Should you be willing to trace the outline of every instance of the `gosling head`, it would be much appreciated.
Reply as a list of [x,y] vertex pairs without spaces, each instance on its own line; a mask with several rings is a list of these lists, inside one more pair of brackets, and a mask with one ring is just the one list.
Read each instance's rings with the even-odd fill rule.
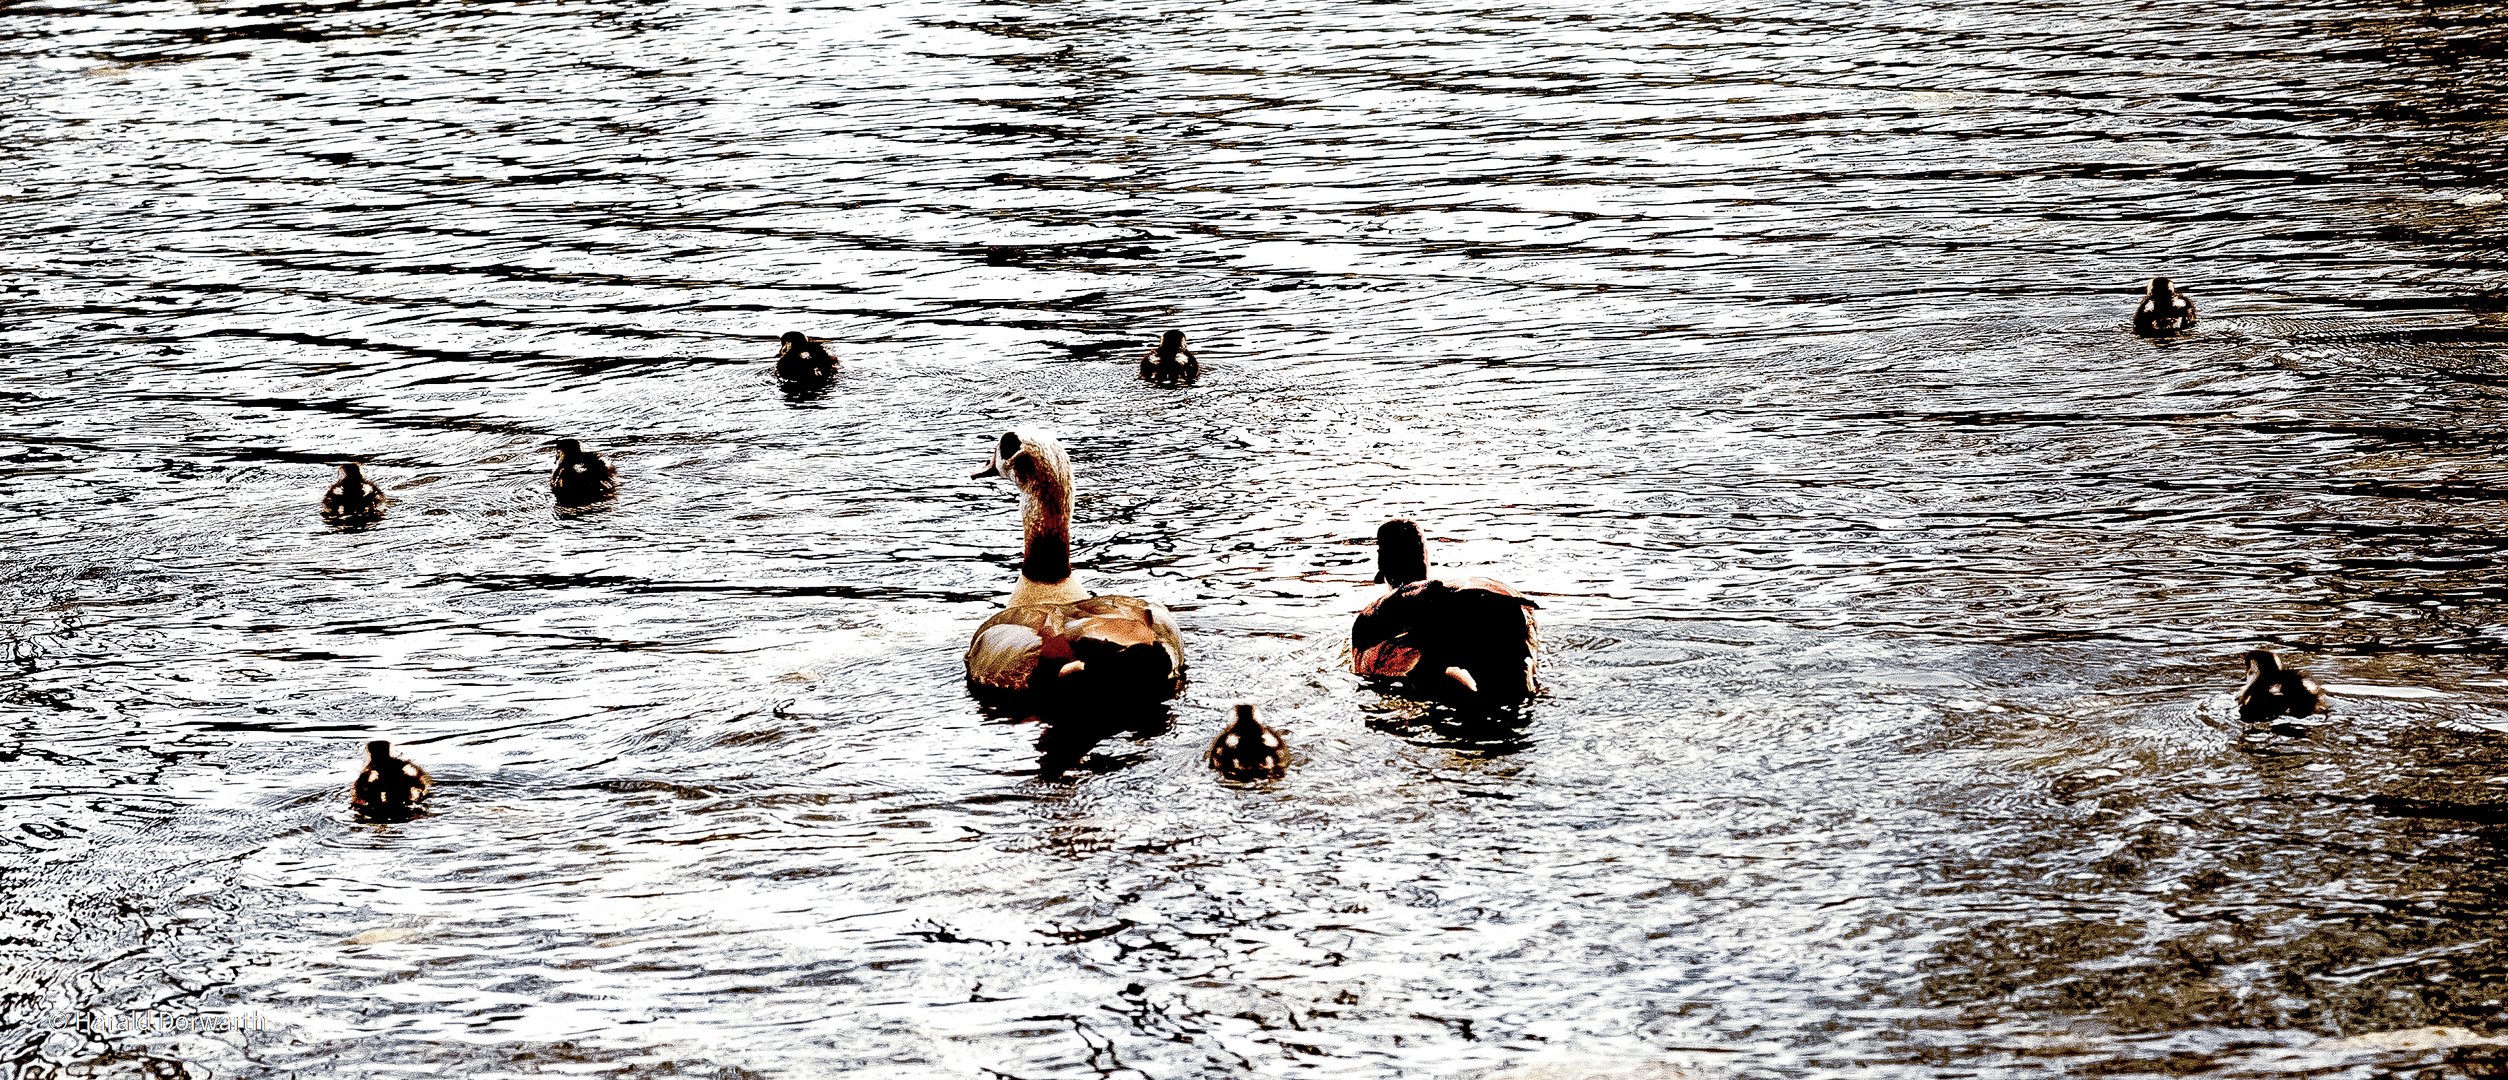
[[1159,351],[1165,354],[1172,355],[1184,348],[1186,341],[1186,335],[1181,329],[1171,329],[1164,332],[1160,341]]
[[2174,290],[2171,279],[2165,276],[2156,276],[2150,279],[2145,296],[2157,299],[2165,299],[2173,296]]
[[1031,429],[1012,429],[1000,437],[987,464],[972,474],[972,478],[1008,477],[1023,490],[1033,494],[1048,486],[1059,486],[1067,495],[1071,467],[1067,454],[1054,437],[1042,431]]
[[781,334],[779,357],[789,357],[797,355],[807,355],[811,350],[812,343],[802,332],[792,331]]
[[1416,523],[1408,519],[1392,519],[1381,525],[1377,532],[1378,560],[1379,568],[1374,580],[1395,588],[1427,578],[1427,571],[1423,535]]
[[542,448],[555,450],[564,458],[570,458],[580,455],[583,451],[579,441],[572,438],[558,438],[543,444]]
[[2244,658],[2250,670],[2257,675],[2268,676],[2278,673],[2280,668],[2277,654],[2268,649],[2255,649],[2245,653]]
[[389,762],[391,755],[391,744],[386,740],[371,740],[366,745],[366,752],[369,763],[378,766]]
[[362,483],[364,479],[362,472],[362,463],[355,461],[346,461],[338,464],[342,483],[352,488]]

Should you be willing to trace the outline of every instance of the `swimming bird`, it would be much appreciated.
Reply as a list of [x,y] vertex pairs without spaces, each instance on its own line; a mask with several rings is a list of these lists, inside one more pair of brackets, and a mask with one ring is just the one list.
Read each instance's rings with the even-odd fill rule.
[[1390,590],[1366,606],[1354,620],[1351,645],[1353,671],[1362,676],[1403,681],[1409,688],[1434,697],[1498,703],[1523,699],[1535,692],[1536,620],[1530,611],[1539,605],[1498,580],[1482,577],[1439,579],[1428,576],[1423,536],[1414,521],[1399,518],[1382,524],[1377,533],[1379,569],[1376,579]]
[[2135,313],[2133,323],[2135,333],[2142,336],[2157,337],[2169,336],[2193,326],[2197,320],[2195,304],[2185,293],[2175,288],[2168,277],[2162,276],[2150,279],[2143,299]]
[[1205,760],[1226,779],[1245,781],[1279,778],[1286,771],[1285,744],[1278,734],[1257,719],[1255,705],[1248,703],[1236,704],[1233,722],[1221,730],[1208,749]]
[[2282,667],[2278,656],[2272,650],[2256,649],[2244,654],[2250,678],[2236,696],[2240,719],[2250,723],[2268,721],[2281,716],[2309,716],[2321,710],[2324,695],[2321,686],[2301,672]]
[[1164,333],[1158,345],[1143,354],[1139,366],[1141,377],[1165,381],[1190,380],[1198,377],[1200,370],[1197,357],[1186,345],[1186,335],[1182,330],[1170,329]]
[[574,438],[560,438],[544,444],[544,448],[557,450],[559,458],[550,480],[550,487],[560,506],[577,507],[613,497],[616,490],[615,469],[597,454],[586,450]]
[[358,522],[371,521],[382,517],[387,500],[383,491],[363,475],[361,462],[350,461],[339,464],[339,477],[325,493],[322,504],[323,517],[334,522]]
[[393,755],[389,741],[373,740],[366,744],[366,759],[352,783],[350,791],[352,810],[361,818],[372,821],[404,820],[413,814],[428,795],[433,780],[424,768],[407,759]]
[[839,362],[819,343],[796,331],[782,334],[775,370],[778,378],[788,383],[803,386],[818,386],[833,380]]
[[1002,435],[988,464],[974,477],[1008,477],[1023,491],[1025,544],[1020,579],[1004,609],[980,626],[964,657],[967,679],[976,690],[1040,697],[1050,704],[1133,705],[1164,701],[1181,688],[1185,667],[1180,634],[1170,612],[1156,604],[1130,596],[1090,594],[1076,579],[1071,566],[1070,524],[1074,479],[1068,455],[1051,435],[1036,430],[1013,430]]

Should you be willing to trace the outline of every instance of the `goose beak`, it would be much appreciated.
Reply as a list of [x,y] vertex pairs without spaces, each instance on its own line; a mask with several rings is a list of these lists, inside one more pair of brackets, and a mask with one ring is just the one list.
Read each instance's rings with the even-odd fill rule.
[[997,461],[988,464],[983,468],[971,474],[969,479],[977,479],[998,477],[1000,473]]

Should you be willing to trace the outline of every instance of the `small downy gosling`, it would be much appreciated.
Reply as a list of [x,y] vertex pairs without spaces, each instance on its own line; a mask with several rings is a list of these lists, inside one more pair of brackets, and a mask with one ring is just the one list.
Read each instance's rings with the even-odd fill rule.
[[2195,304],[2185,293],[2175,288],[2168,276],[2150,278],[2144,297],[2134,315],[2133,328],[2137,335],[2149,337],[2167,337],[2192,327],[2197,321]]
[[2323,708],[2324,692],[2318,683],[2301,672],[2283,667],[2277,655],[2269,649],[2256,649],[2244,654],[2250,677],[2236,699],[2241,720],[2250,723],[2264,722],[2283,716],[2301,717],[2315,714]]
[[1164,333],[1158,345],[1144,353],[1139,364],[1140,375],[1144,378],[1163,380],[1190,379],[1197,378],[1200,372],[1198,358],[1186,345],[1186,335],[1182,330],[1172,329]]
[[389,741],[373,740],[366,744],[366,758],[351,786],[351,808],[359,818],[369,821],[404,821],[415,813],[430,791],[433,780],[424,768],[405,758],[393,755]]
[[821,386],[832,380],[837,373],[838,361],[822,345],[798,331],[781,334],[780,348],[775,367],[776,376],[787,383],[806,387]]
[[1241,781],[1276,779],[1284,775],[1286,763],[1285,743],[1277,733],[1259,721],[1254,704],[1242,703],[1235,706],[1234,721],[1217,734],[1205,756],[1211,767],[1227,779]]
[[615,469],[597,454],[584,449],[577,439],[561,438],[544,444],[543,448],[557,450],[559,458],[550,480],[550,487],[560,507],[579,507],[613,497],[616,491]]
[[387,499],[383,491],[363,475],[361,462],[349,461],[338,464],[339,477],[323,496],[322,513],[324,518],[335,523],[355,523],[370,522],[383,516]]

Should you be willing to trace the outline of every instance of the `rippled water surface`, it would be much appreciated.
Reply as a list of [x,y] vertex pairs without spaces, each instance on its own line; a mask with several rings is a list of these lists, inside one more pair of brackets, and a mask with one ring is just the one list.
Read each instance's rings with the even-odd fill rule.
[[[2499,1068],[2508,997],[2508,790],[2508,551],[2502,231],[2508,35],[2490,4],[2362,3],[1257,2],[558,0],[0,2],[0,638],[0,1047],[18,1075],[1477,1076],[2248,1074]],[[1079,562],[1097,584],[1172,605],[1195,666],[1169,726],[1089,739],[981,711],[959,685],[959,651],[1014,578],[1018,511],[1008,487],[965,478],[1010,424],[1059,430],[1079,465]],[[1474,722],[1382,697],[1343,673],[1348,618],[1369,596],[1374,524],[1398,513],[1426,522],[1438,564],[1506,577],[1542,602],[1549,692],[1515,723]],[[2227,705],[2243,648],[2288,648],[2341,693],[2322,725],[2250,728]],[[393,737],[441,778],[437,814],[402,826],[352,824],[341,793],[360,740]],[[1297,754],[1278,784],[1223,786],[1198,757],[1234,700],[1260,701]],[[615,506],[561,517],[541,479],[557,435],[610,452],[624,477]],[[399,503],[377,528],[326,528],[314,504],[343,456],[363,456]],[[2205,305],[2199,333],[2161,344],[2124,332],[2139,278],[2165,271]],[[823,335],[846,363],[830,393],[787,399],[766,373],[778,332]],[[243,1035],[69,1031],[87,1009],[260,1016]],[[1129,361],[1165,327],[1190,329],[1207,374],[1188,389],[1142,385]]]

